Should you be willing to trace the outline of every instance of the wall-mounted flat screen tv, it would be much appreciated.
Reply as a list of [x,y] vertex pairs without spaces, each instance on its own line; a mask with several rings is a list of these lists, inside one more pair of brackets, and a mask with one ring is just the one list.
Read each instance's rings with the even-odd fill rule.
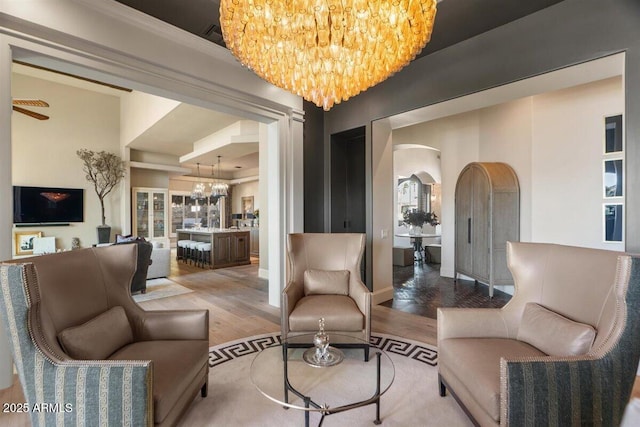
[[84,189],[79,189],[40,187],[13,186],[13,198],[14,224],[43,224],[80,222],[84,222]]

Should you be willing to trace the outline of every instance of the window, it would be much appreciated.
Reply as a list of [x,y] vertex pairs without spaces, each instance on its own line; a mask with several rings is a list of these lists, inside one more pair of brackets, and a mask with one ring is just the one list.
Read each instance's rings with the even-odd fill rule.
[[176,237],[176,230],[184,228],[225,228],[225,223],[223,215],[224,210],[225,198],[213,197],[197,200],[192,199],[189,193],[184,192],[171,192],[171,201],[170,220],[171,228],[170,237]]
[[430,212],[431,196],[431,186],[427,184],[423,184],[419,178],[415,175],[413,175],[409,178],[398,179],[397,216],[398,224],[403,226],[403,217],[405,212],[410,211],[422,210],[426,212]]

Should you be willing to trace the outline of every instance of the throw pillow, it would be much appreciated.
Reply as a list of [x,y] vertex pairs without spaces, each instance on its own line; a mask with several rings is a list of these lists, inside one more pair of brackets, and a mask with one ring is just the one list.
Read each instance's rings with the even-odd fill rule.
[[133,336],[130,324],[123,308],[116,306],[79,326],[67,328],[58,334],[58,339],[64,351],[73,358],[79,360],[103,360],[127,344],[133,342]]
[[119,243],[130,242],[137,240],[135,239],[137,238],[131,235],[124,235],[116,234],[116,239],[115,243]]
[[527,303],[517,335],[517,339],[530,344],[549,355],[554,356],[572,356],[585,354],[590,350],[596,335],[596,331],[592,326],[574,321],[534,303]]
[[304,274],[304,289],[305,295],[324,294],[349,295],[349,284],[350,272],[347,270],[338,270],[334,271],[326,270],[306,270]]

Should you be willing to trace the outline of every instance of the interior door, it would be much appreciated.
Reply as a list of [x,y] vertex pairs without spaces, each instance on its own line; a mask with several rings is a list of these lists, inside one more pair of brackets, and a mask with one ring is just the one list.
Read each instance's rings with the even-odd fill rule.
[[331,232],[338,233],[342,232],[359,233],[366,233],[365,192],[365,128],[362,127],[332,135],[331,140]]

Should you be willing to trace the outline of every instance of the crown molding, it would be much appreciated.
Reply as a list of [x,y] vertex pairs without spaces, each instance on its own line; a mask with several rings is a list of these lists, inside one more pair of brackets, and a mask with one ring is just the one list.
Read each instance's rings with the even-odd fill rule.
[[225,48],[172,25],[114,0],[70,0],[73,2],[81,4],[97,12],[144,29],[164,39],[183,45],[230,64],[239,64],[239,61]]

